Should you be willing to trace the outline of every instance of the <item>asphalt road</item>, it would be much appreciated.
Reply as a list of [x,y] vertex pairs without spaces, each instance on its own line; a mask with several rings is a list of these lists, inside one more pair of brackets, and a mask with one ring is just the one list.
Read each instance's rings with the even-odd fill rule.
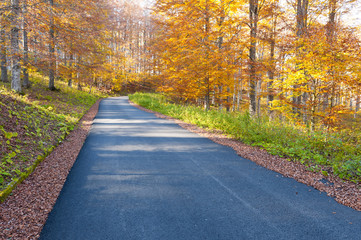
[[53,210],[50,214],[40,238],[49,240],[80,239],[92,240],[109,239],[151,239],[155,240],[198,239],[328,239],[361,239],[361,213],[339,204],[323,193],[266,169],[238,156],[231,148],[220,145],[183,129],[171,121],[157,118],[152,114],[141,111],[129,105],[126,97],[103,99],[90,133],[71,171]]

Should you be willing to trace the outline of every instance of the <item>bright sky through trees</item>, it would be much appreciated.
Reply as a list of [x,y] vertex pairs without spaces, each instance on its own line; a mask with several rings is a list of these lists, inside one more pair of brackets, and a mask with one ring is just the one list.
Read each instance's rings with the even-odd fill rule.
[[345,16],[345,18],[346,22],[352,26],[359,27],[360,27],[361,23],[361,0],[356,0],[356,2],[352,4],[351,8],[350,6],[350,11],[348,16]]

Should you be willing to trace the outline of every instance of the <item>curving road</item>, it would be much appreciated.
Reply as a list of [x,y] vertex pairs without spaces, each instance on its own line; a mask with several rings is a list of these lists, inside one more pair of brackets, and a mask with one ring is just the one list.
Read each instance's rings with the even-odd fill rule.
[[102,101],[91,131],[71,171],[59,197],[43,229],[40,239],[77,239],[95,240],[106,239],[151,239],[155,240],[198,239],[325,239],[361,239],[361,213],[337,203],[333,199],[314,189],[261,167],[250,161],[237,156],[231,148],[220,145],[183,129],[171,121],[157,118],[152,114],[144,112],[129,105],[126,97],[106,99]]

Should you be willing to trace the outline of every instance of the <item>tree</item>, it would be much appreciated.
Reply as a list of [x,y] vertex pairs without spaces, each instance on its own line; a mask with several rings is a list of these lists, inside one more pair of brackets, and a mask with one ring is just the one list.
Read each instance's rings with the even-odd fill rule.
[[21,79],[20,52],[19,42],[20,20],[20,9],[19,0],[11,0],[11,26],[12,24],[11,33],[11,47],[12,69],[12,74],[11,87],[14,91],[18,92],[22,92],[21,85]]
[[29,49],[28,44],[28,32],[27,27],[28,29],[27,22],[27,18],[26,20],[27,14],[27,0],[22,0],[24,1],[23,4],[23,60],[24,64],[23,69],[23,87],[25,88],[29,88],[30,86],[29,75],[28,70],[28,66],[29,58],[28,53]]
[[257,74],[257,60],[256,56],[257,46],[257,37],[258,27],[257,29],[259,18],[259,1],[257,0],[249,0],[249,13],[250,31],[250,35],[249,64],[249,81],[250,91],[249,89],[250,103],[250,108],[249,110],[251,115],[255,115],[257,112],[258,107],[257,106],[257,89],[256,91],[258,75]]
[[6,42],[6,33],[4,25],[2,23],[2,27],[0,31],[0,41],[1,47],[0,45],[1,59],[1,81],[4,82],[8,82],[7,64],[7,59]]
[[50,17],[49,26],[49,81],[48,88],[51,90],[55,90],[55,60],[55,31],[53,10],[54,8],[54,0],[49,0],[49,4],[50,14],[49,19]]
[[0,7],[2,8],[0,14],[0,57],[1,65],[1,81],[4,82],[8,82],[7,59],[7,51],[6,32],[6,26],[9,25],[8,16],[7,18],[8,13],[9,12],[5,10],[8,8],[8,3],[7,1],[3,1],[2,3],[1,1]]

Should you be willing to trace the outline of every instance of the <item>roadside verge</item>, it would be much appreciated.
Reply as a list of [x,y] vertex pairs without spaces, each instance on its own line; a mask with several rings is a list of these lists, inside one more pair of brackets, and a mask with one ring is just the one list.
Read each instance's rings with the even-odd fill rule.
[[37,239],[46,220],[48,215],[52,209],[63,186],[69,172],[74,163],[91,127],[92,122],[98,111],[99,104],[101,100],[98,100],[87,112],[80,120],[76,128],[65,138],[63,142],[56,147],[37,167],[32,174],[20,184],[17,187],[5,201],[0,206],[0,239]]

